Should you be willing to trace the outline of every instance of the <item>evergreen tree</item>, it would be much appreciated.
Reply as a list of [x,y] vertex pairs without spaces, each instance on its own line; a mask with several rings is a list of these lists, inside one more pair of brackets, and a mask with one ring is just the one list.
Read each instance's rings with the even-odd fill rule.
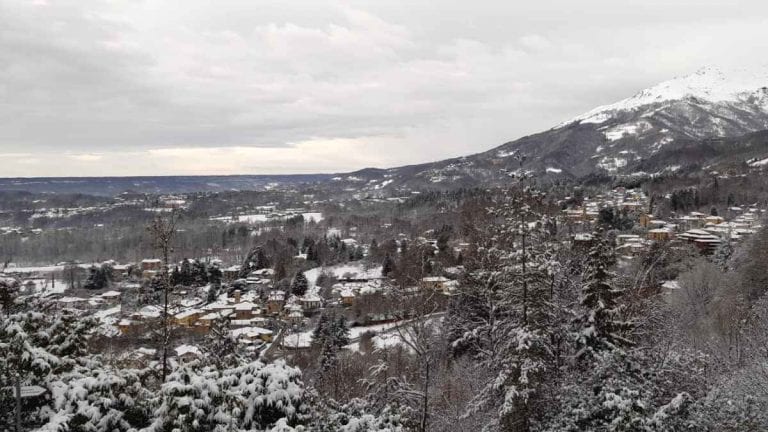
[[84,284],[84,288],[94,290],[98,290],[106,288],[108,286],[111,279],[112,269],[108,264],[104,264],[98,268],[96,265],[90,267],[88,276]]
[[615,257],[612,245],[605,239],[601,230],[593,234],[594,242],[588,254],[582,285],[582,291],[580,303],[582,310],[575,321],[576,327],[576,339],[578,350],[576,357],[580,359],[591,356],[597,352],[616,349],[633,344],[624,336],[632,327],[631,323],[621,320],[621,307],[618,302],[624,291],[615,287],[612,283],[614,276],[610,269],[615,263]]
[[194,278],[192,264],[189,259],[185,258],[182,262],[180,267],[179,272],[178,280],[180,285],[187,286],[191,286],[193,282]]
[[221,270],[218,265],[213,265],[208,268],[208,273],[207,278],[212,287],[217,289],[221,288],[222,280],[223,275]]
[[306,294],[309,285],[306,276],[301,272],[297,272],[292,281],[291,286],[291,290],[292,294],[300,297]]
[[520,187],[508,191],[503,198],[490,209],[491,221],[480,238],[476,254],[468,265],[468,276],[464,282],[465,298],[472,300],[472,306],[463,313],[448,318],[453,335],[460,335],[451,342],[452,346],[468,353],[476,353],[479,367],[489,374],[484,386],[470,403],[469,413],[479,413],[494,409],[496,414],[488,419],[487,428],[527,431],[544,410],[538,401],[546,374],[553,361],[553,337],[550,269],[554,267],[546,219],[537,209],[542,206],[543,195],[536,190]]
[[239,276],[241,278],[247,277],[252,271],[269,268],[270,264],[262,247],[258,246],[250,251],[244,260],[241,266]]
[[389,277],[395,270],[395,265],[394,261],[389,254],[385,254],[384,260],[382,264],[382,276]]
[[15,278],[5,277],[0,277],[0,314],[9,314],[13,312],[15,308],[15,304],[19,289],[20,284]]
[[203,286],[207,284],[209,280],[208,277],[208,271],[207,267],[205,263],[195,259],[191,266],[191,270],[190,285],[195,286]]
[[232,335],[230,329],[230,321],[227,319],[216,319],[212,323],[203,343],[203,351],[206,355],[205,362],[219,369],[235,366],[240,363],[242,359],[237,340]]

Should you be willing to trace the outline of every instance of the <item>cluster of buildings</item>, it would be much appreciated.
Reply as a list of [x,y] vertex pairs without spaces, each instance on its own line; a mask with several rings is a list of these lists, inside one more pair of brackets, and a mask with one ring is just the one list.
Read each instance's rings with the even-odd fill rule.
[[[765,215],[765,210],[753,206],[747,207],[735,206],[728,208],[725,216],[693,212],[664,219],[657,218],[647,212],[648,204],[647,197],[640,191],[618,188],[610,192],[592,197],[584,198],[582,206],[570,208],[563,211],[563,217],[572,224],[585,225],[591,232],[591,226],[600,216],[601,209],[612,208],[614,212],[632,217],[639,227],[635,227],[632,233],[619,234],[616,239],[616,249],[620,256],[633,256],[644,252],[654,242],[680,241],[692,244],[703,253],[711,253],[725,242],[737,242],[754,233],[761,227],[760,222]],[[586,245],[591,242],[591,234],[582,233],[571,236],[574,246]]]
[[647,239],[654,241],[666,241],[677,240],[687,242],[694,245],[703,253],[711,253],[725,242],[735,243],[756,232],[761,226],[761,219],[764,215],[765,210],[754,207],[745,208],[739,207],[730,207],[726,217],[695,212],[672,218],[668,221],[655,218],[650,215],[641,215],[640,220],[640,225],[647,229]]

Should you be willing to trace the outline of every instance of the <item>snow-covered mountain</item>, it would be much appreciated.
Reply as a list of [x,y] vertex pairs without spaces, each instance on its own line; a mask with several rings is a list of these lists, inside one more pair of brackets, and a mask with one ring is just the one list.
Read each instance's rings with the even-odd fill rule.
[[741,69],[724,71],[714,67],[706,67],[690,75],[670,80],[641,91],[631,97],[609,105],[599,107],[558,126],[562,127],[576,123],[599,125],[607,140],[614,141],[626,135],[643,135],[655,130],[671,137],[684,136],[690,138],[707,138],[715,136],[733,136],[768,128],[768,70],[755,70]]
[[[711,67],[705,67],[692,74],[667,81],[641,91],[624,100],[596,108],[543,132],[521,138],[480,154],[426,164],[382,170],[363,170],[357,181],[379,189],[401,185],[424,186],[474,185],[503,180],[505,174],[520,169],[518,155],[526,155],[524,169],[535,171],[545,176],[578,178],[593,173],[627,174],[643,169],[657,172],[676,169],[687,163],[684,155],[691,155],[690,163],[702,163],[691,143],[716,138],[733,138],[768,129],[768,66],[759,70],[736,69],[728,70]],[[655,161],[659,166],[648,167],[648,160]],[[665,165],[666,159],[675,159],[675,164]]]

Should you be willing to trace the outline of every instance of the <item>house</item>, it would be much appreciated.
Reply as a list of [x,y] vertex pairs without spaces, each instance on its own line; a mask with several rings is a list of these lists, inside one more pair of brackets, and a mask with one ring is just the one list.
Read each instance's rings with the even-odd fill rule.
[[252,326],[250,327],[239,328],[230,331],[230,333],[235,340],[242,344],[251,345],[259,343],[271,343],[273,339],[273,331],[271,330],[259,327]]
[[711,253],[723,242],[719,237],[704,230],[697,229],[693,229],[678,235],[679,239],[687,241],[693,244],[703,253]]
[[197,309],[189,309],[174,315],[174,320],[175,324],[184,327],[191,327],[196,324],[198,319],[204,314],[204,311]]
[[139,368],[143,368],[149,366],[150,362],[154,360],[157,354],[157,350],[149,348],[143,347],[134,350],[127,353],[121,357],[122,360],[128,363],[129,366]]
[[450,280],[443,276],[430,276],[422,278],[421,283],[422,288],[435,290],[440,291],[444,291],[445,289],[444,285]]
[[157,274],[161,271],[162,267],[162,261],[159,259],[144,259],[141,263],[141,270],[142,278],[146,280],[153,278]]
[[257,315],[260,309],[260,305],[250,302],[240,302],[235,304],[234,307],[235,314],[234,319],[239,320],[249,320]]
[[270,292],[266,302],[267,315],[275,315],[279,314],[282,309],[285,299],[285,293],[279,289],[274,291]]
[[199,317],[196,324],[199,328],[203,328],[207,331],[212,325],[214,321],[221,320],[227,320],[231,318],[233,314],[233,309],[222,309],[217,311],[208,313]]
[[458,293],[459,285],[459,281],[455,280],[449,280],[443,284],[443,293],[447,296],[452,296],[457,294]]
[[304,318],[303,308],[298,304],[289,304],[285,306],[283,311],[285,319],[292,324],[300,324],[303,322]]
[[572,240],[572,249],[577,250],[588,250],[592,245],[594,241],[593,235],[589,233],[581,233],[573,235]]
[[725,221],[723,217],[717,216],[708,216],[704,218],[705,222],[705,224],[709,224],[718,225],[724,222]]
[[304,311],[309,312],[314,311],[318,309],[322,306],[322,299],[318,296],[314,294],[307,293],[299,300],[302,307]]
[[668,241],[672,239],[674,235],[670,229],[664,228],[656,228],[648,231],[647,239],[655,241]]
[[121,298],[121,293],[118,291],[110,290],[99,295],[100,298],[106,302],[111,303],[119,303]]
[[239,278],[240,271],[241,267],[238,265],[234,265],[229,267],[222,269],[222,276],[225,281],[231,282]]
[[131,320],[127,319],[123,319],[118,322],[117,326],[122,335],[128,334],[131,330],[133,326],[133,322]]
[[113,281],[120,281],[126,279],[131,273],[133,269],[133,264],[116,264],[112,266],[112,277]]
[[149,271],[154,271],[156,272],[161,270],[162,266],[162,261],[159,259],[143,259],[141,262],[141,268],[142,272]]
[[183,362],[187,362],[195,360],[199,358],[203,355],[199,348],[195,346],[191,345],[182,345],[175,348],[174,350],[178,359]]
[[341,302],[343,305],[350,306],[354,305],[356,296],[354,292],[351,290],[345,289],[347,290],[344,290],[339,293]]

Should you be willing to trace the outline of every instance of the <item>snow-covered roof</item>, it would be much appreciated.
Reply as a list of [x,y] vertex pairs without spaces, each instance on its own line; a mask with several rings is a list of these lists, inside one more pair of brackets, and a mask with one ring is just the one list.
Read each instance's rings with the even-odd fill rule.
[[202,352],[200,350],[197,346],[189,345],[182,345],[175,348],[174,350],[177,356],[183,356],[188,354],[198,356],[202,356]]
[[200,314],[204,311],[197,309],[192,308],[194,309],[189,309],[181,312],[175,315],[174,317],[178,319],[182,319],[187,318],[196,314]]
[[243,336],[250,337],[258,337],[262,335],[272,335],[274,331],[267,329],[263,328],[254,326],[250,326],[231,330],[230,333],[233,337],[238,338]]
[[255,304],[256,303],[249,302],[245,301],[247,302],[243,302],[235,304],[235,310],[242,311],[257,309],[259,308],[259,305]]
[[449,280],[449,279],[443,276],[429,276],[422,278],[423,283],[424,282],[445,282]]
[[300,300],[300,301],[305,302],[319,302],[323,300],[317,295],[313,294],[312,294],[305,294]]

